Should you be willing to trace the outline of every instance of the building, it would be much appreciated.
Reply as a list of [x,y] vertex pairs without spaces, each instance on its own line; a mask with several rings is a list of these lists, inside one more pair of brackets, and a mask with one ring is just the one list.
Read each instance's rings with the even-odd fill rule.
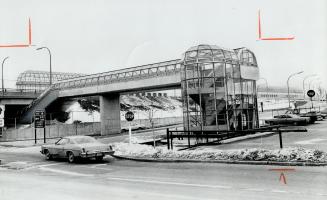
[[184,126],[184,130],[190,131],[223,130],[247,130],[259,127],[257,103],[256,82],[259,77],[259,71],[255,56],[249,49],[242,48],[231,50],[212,45],[199,45],[189,48],[183,55],[181,60],[182,70],[182,87]]
[[[20,90],[33,90],[37,92],[42,91],[49,87],[50,81],[50,75],[49,71],[38,71],[28,70],[19,74],[19,75],[16,82],[16,88]],[[82,76],[84,74],[72,73],[56,72],[52,72],[52,82],[55,82],[61,80]]]

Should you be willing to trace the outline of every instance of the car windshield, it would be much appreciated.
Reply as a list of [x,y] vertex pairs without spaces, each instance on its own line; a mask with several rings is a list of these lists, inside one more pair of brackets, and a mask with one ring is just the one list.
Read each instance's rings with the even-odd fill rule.
[[91,143],[99,143],[97,140],[91,137],[79,137],[72,139],[76,144],[80,144]]

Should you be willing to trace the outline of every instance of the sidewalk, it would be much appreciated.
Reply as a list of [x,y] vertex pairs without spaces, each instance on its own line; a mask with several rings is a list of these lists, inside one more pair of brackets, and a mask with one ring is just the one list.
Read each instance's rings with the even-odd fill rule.
[[[176,127],[180,127],[182,125],[176,125],[174,126],[164,127],[158,128],[154,128],[154,131],[150,130],[144,130],[132,131],[132,141],[138,143],[142,143],[149,142],[153,141],[153,135],[156,140],[161,139],[166,136],[166,129],[168,128],[172,129]],[[43,139],[43,138],[39,139],[38,139],[36,145],[34,140],[15,141],[5,142],[0,142],[0,148],[3,147],[19,147],[24,148],[22,147],[40,146],[44,144]],[[96,137],[97,139],[103,143],[107,143],[124,142],[128,142],[129,138],[128,132],[124,132],[120,134],[101,136]],[[53,139],[48,139],[46,140],[46,144],[53,144],[60,138],[51,138]]]

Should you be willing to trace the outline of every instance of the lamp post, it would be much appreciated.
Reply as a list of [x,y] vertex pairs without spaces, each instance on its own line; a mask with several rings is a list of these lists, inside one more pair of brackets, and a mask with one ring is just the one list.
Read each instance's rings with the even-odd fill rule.
[[305,77],[304,76],[303,83],[303,99],[305,99],[305,80],[311,77],[318,76],[316,74],[312,74],[310,75],[309,75]]
[[51,52],[49,48],[47,47],[39,47],[41,48],[37,48],[36,50],[47,49],[48,52],[50,57],[50,79],[49,77],[50,87],[52,84],[52,64],[51,66],[52,63],[51,58],[52,60]]
[[3,72],[3,68],[5,61],[9,58],[7,55],[7,57],[3,59],[2,64],[2,95],[4,95],[4,79]]
[[[311,84],[313,81],[320,80],[320,78],[316,79],[314,79],[309,82],[309,89],[311,89]],[[313,89],[314,89],[314,88],[313,87]]]
[[289,87],[289,82],[290,78],[296,75],[303,73],[305,71],[301,71],[290,75],[287,80],[288,95],[288,99],[289,109],[290,107],[290,102]]
[[261,78],[258,80],[262,79],[265,80],[266,86],[266,96],[268,99],[268,83],[266,78]]

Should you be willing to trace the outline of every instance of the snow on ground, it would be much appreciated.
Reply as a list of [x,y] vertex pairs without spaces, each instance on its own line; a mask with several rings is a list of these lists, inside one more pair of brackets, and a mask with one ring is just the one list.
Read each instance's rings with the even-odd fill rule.
[[288,161],[311,162],[327,162],[327,153],[322,151],[313,149],[295,148],[294,147],[281,149],[271,150],[255,148],[249,149],[225,150],[209,149],[211,148],[199,150],[183,150],[185,151],[168,150],[164,147],[154,148],[152,146],[136,144],[118,143],[113,144],[113,148],[115,151],[115,155],[124,156],[136,157],[149,158],[172,159],[184,159],[207,160],[229,160],[252,161],[281,161],[279,162]]
[[0,145],[0,153],[24,153],[28,154],[32,153],[36,153],[40,154],[41,147],[39,146],[22,147],[1,147]]

